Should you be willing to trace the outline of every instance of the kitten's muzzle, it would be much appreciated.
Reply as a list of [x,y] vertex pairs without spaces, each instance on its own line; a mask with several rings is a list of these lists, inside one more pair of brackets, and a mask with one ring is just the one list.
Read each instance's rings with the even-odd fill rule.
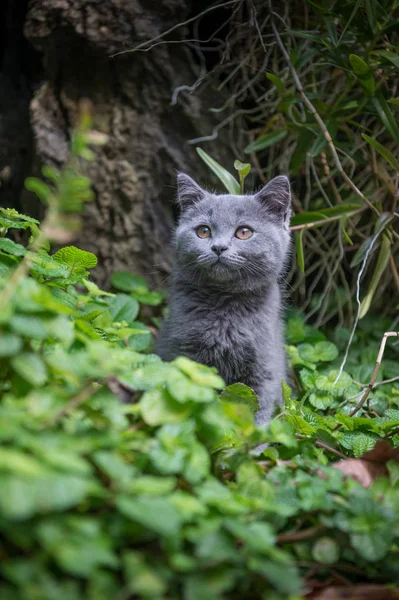
[[219,245],[213,245],[211,248],[213,252],[217,254],[217,256],[220,256],[223,252],[227,250],[228,248],[227,246]]

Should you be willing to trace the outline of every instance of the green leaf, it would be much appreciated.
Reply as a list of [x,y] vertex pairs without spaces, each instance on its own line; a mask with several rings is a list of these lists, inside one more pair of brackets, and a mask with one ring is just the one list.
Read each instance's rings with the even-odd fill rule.
[[47,472],[41,462],[25,453],[11,448],[0,448],[0,471],[12,473],[17,476],[30,477],[35,477],[42,476]]
[[248,163],[242,163],[238,160],[237,159],[234,163],[234,168],[239,172],[240,186],[240,193],[243,194],[244,192],[244,182],[246,177],[249,173],[251,169],[251,165]]
[[351,544],[362,558],[373,563],[380,560],[385,557],[389,550],[391,542],[391,536],[389,531],[374,531],[372,530],[363,534],[351,534]]
[[0,238],[0,250],[14,256],[24,256],[27,252],[25,248],[21,245],[7,238]]
[[350,15],[340,36],[338,40],[337,45],[339,45],[341,41],[344,37],[349,27],[359,8],[361,4],[362,0],[356,0],[356,2]]
[[145,305],[154,306],[158,306],[162,303],[164,299],[164,295],[162,292],[148,291],[137,290],[136,292],[132,292],[131,295],[133,297],[140,303]]
[[50,187],[45,183],[41,180],[35,177],[29,177],[25,179],[25,188],[29,191],[33,192],[43,203],[47,204],[49,198],[53,193]]
[[140,351],[147,350],[151,346],[152,342],[152,334],[149,328],[140,322],[135,321],[131,325],[135,332],[128,338],[128,343],[131,348],[136,351]]
[[183,403],[189,402],[204,403],[215,401],[217,397],[215,390],[192,382],[188,377],[182,376],[168,383],[167,388],[169,392],[178,402]]
[[379,50],[374,52],[374,53],[387,59],[399,69],[399,55],[396,53],[389,51],[383,50]]
[[158,572],[151,566],[146,563],[145,558],[140,552],[126,551],[123,556],[125,574],[125,578],[127,582],[127,588],[135,597],[153,599],[166,597],[167,587],[166,581],[162,578],[162,571]]
[[278,143],[286,137],[288,132],[284,128],[264,135],[260,137],[255,141],[247,146],[243,151],[247,154],[263,150],[273,145]]
[[266,73],[266,78],[274,84],[278,91],[281,96],[285,93],[285,87],[282,81],[277,75],[270,73]]
[[309,400],[310,404],[316,408],[321,410],[325,410],[331,406],[334,402],[334,398],[331,393],[324,391],[314,390],[309,396]]
[[175,401],[165,390],[154,389],[145,392],[141,399],[140,406],[142,417],[145,423],[151,426],[157,426],[170,423],[178,423],[187,419],[192,410],[191,405]]
[[259,401],[257,396],[255,392],[249,387],[241,383],[236,383],[228,386],[221,392],[220,399],[223,401],[229,402],[240,403],[248,405],[253,414],[257,412],[259,408]]
[[338,349],[335,344],[327,341],[322,341],[313,345],[305,343],[298,346],[299,355],[303,360],[311,363],[315,363],[321,361],[331,361],[335,359],[338,355]]
[[286,338],[288,343],[293,344],[297,344],[304,341],[312,343],[325,340],[325,336],[320,330],[316,329],[312,326],[306,325],[301,317],[290,317],[288,321],[286,328]]
[[48,375],[46,366],[42,359],[39,355],[32,352],[25,352],[20,354],[12,359],[12,366],[19,375],[33,386],[36,387],[42,386],[47,381]]
[[372,300],[374,296],[381,278],[389,262],[391,255],[391,244],[390,240],[386,234],[383,234],[376,265],[366,296],[362,300],[359,312],[359,319],[362,319],[366,315],[370,308]]
[[47,332],[43,322],[43,319],[38,317],[26,315],[14,315],[10,320],[10,328],[15,332],[27,337],[40,340],[45,338],[47,336]]
[[373,449],[375,444],[375,439],[371,438],[365,434],[359,433],[354,440],[352,449],[355,457],[357,458],[363,456],[364,453]]
[[[291,157],[290,164],[290,169],[293,175],[296,175],[299,171],[302,165],[306,161],[306,156],[315,138],[314,132],[307,128],[304,127],[300,129],[299,134],[297,138],[295,149]],[[294,218],[298,216],[301,215],[295,215]]]
[[224,382],[220,376],[217,373],[215,368],[205,366],[197,363],[185,357],[180,357],[175,359],[172,364],[174,365],[195,382],[201,385],[217,389],[222,389],[224,386]]
[[67,474],[49,474],[45,477],[24,478],[11,475],[2,477],[2,494],[0,494],[0,510],[5,518],[14,520],[25,519],[39,513],[47,513],[54,510],[65,510],[77,505],[86,497],[93,486],[92,481],[86,477]]
[[375,82],[373,72],[369,65],[360,57],[354,54],[350,54],[349,59],[350,63],[355,74],[359,80],[364,89],[370,94],[374,92],[375,86]]
[[325,375],[319,375],[316,379],[315,385],[317,389],[333,393],[341,396],[343,392],[350,387],[352,383],[352,379],[350,375],[343,370],[337,381],[339,371],[334,369],[329,372],[327,376]]
[[13,356],[17,354],[21,349],[23,345],[23,341],[19,336],[12,334],[0,334],[0,358],[9,356]]
[[298,444],[297,440],[295,436],[295,431],[290,423],[282,421],[281,419],[276,419],[271,421],[267,428],[268,438],[271,443],[278,443],[282,444],[288,448],[296,448]]
[[87,269],[94,268],[97,264],[97,258],[93,253],[82,250],[73,246],[66,246],[57,251],[54,255],[52,255],[53,260],[68,266],[71,275],[78,275],[85,274]]
[[144,497],[134,499],[128,496],[120,495],[116,500],[116,505],[119,511],[125,516],[138,523],[146,529],[164,537],[172,537],[179,534],[182,521],[179,513],[169,500],[164,498]]
[[363,139],[369,143],[380,155],[382,155],[395,171],[399,170],[399,162],[392,153],[373,138],[365,134],[362,134]]
[[320,563],[329,565],[338,562],[340,554],[340,550],[338,545],[336,541],[329,537],[320,537],[315,543],[312,548],[312,555],[315,560]]
[[368,22],[371,30],[373,34],[376,32],[377,16],[375,10],[375,0],[364,0],[364,3],[366,11]]
[[155,387],[169,383],[173,383],[181,378],[181,372],[172,365],[159,361],[142,366],[136,369],[130,374],[125,373],[119,378],[122,383],[134,390],[146,390],[155,388]]
[[392,114],[388,104],[385,99],[383,95],[381,89],[377,90],[372,99],[382,123],[385,127],[388,132],[395,141],[399,144],[399,127],[397,121]]
[[397,485],[399,481],[399,462],[394,460],[389,460],[386,465],[388,470],[390,479],[392,486],[397,486]]
[[139,305],[137,301],[133,298],[125,294],[118,294],[110,301],[109,308],[109,312],[114,323],[115,322],[120,322],[124,321],[130,324],[134,322],[138,315],[139,311]]
[[129,272],[121,271],[116,271],[111,277],[111,283],[114,288],[123,292],[148,292],[148,287],[147,283],[145,279],[139,276],[130,274]]
[[344,202],[334,207],[325,208],[321,209],[317,212],[311,211],[306,211],[293,216],[291,219],[291,226],[295,226],[315,222],[322,221],[328,218],[346,214],[358,209],[361,207],[361,203],[348,202]]
[[240,184],[231,174],[209,155],[204,151],[198,147],[195,149],[200,157],[214,173],[219,179],[230,194],[240,194]]

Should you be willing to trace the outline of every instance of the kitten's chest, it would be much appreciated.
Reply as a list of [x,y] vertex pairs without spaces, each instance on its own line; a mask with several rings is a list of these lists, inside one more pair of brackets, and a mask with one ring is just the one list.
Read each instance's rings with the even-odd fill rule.
[[227,383],[238,381],[251,382],[258,357],[260,322],[257,314],[246,314],[242,307],[226,306],[221,309],[199,310],[190,315],[190,323],[186,330],[184,342],[184,351],[200,362],[216,367]]
[[191,330],[191,337],[195,337],[202,340],[203,344],[210,346],[216,345],[220,348],[231,348],[232,346],[239,347],[255,341],[256,331],[253,326],[260,325],[260,319],[256,313],[249,313],[242,308],[232,305],[227,305],[221,308],[198,309],[195,313],[188,316],[189,324],[189,330]]

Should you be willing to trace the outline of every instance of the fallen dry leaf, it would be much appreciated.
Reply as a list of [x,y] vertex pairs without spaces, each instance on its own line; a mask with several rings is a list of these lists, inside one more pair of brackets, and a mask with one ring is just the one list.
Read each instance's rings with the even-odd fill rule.
[[379,477],[388,477],[388,471],[386,467],[386,463],[391,460],[399,461],[399,448],[394,448],[387,440],[383,439],[377,442],[373,449],[364,453],[361,458],[353,459],[347,459],[336,462],[332,466],[340,470],[346,475],[353,478],[366,488],[371,486],[374,481]]
[[373,585],[361,584],[363,585],[345,586],[337,586],[326,588],[322,591],[307,597],[313,600],[399,600],[399,589],[394,589],[381,585]]

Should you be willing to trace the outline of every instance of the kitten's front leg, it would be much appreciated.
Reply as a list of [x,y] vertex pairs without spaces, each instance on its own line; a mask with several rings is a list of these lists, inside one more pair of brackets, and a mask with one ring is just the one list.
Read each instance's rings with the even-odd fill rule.
[[260,387],[258,393],[259,405],[259,409],[255,417],[255,421],[257,425],[264,426],[268,424],[271,419],[276,406],[282,404],[282,381],[279,379],[265,381]]

